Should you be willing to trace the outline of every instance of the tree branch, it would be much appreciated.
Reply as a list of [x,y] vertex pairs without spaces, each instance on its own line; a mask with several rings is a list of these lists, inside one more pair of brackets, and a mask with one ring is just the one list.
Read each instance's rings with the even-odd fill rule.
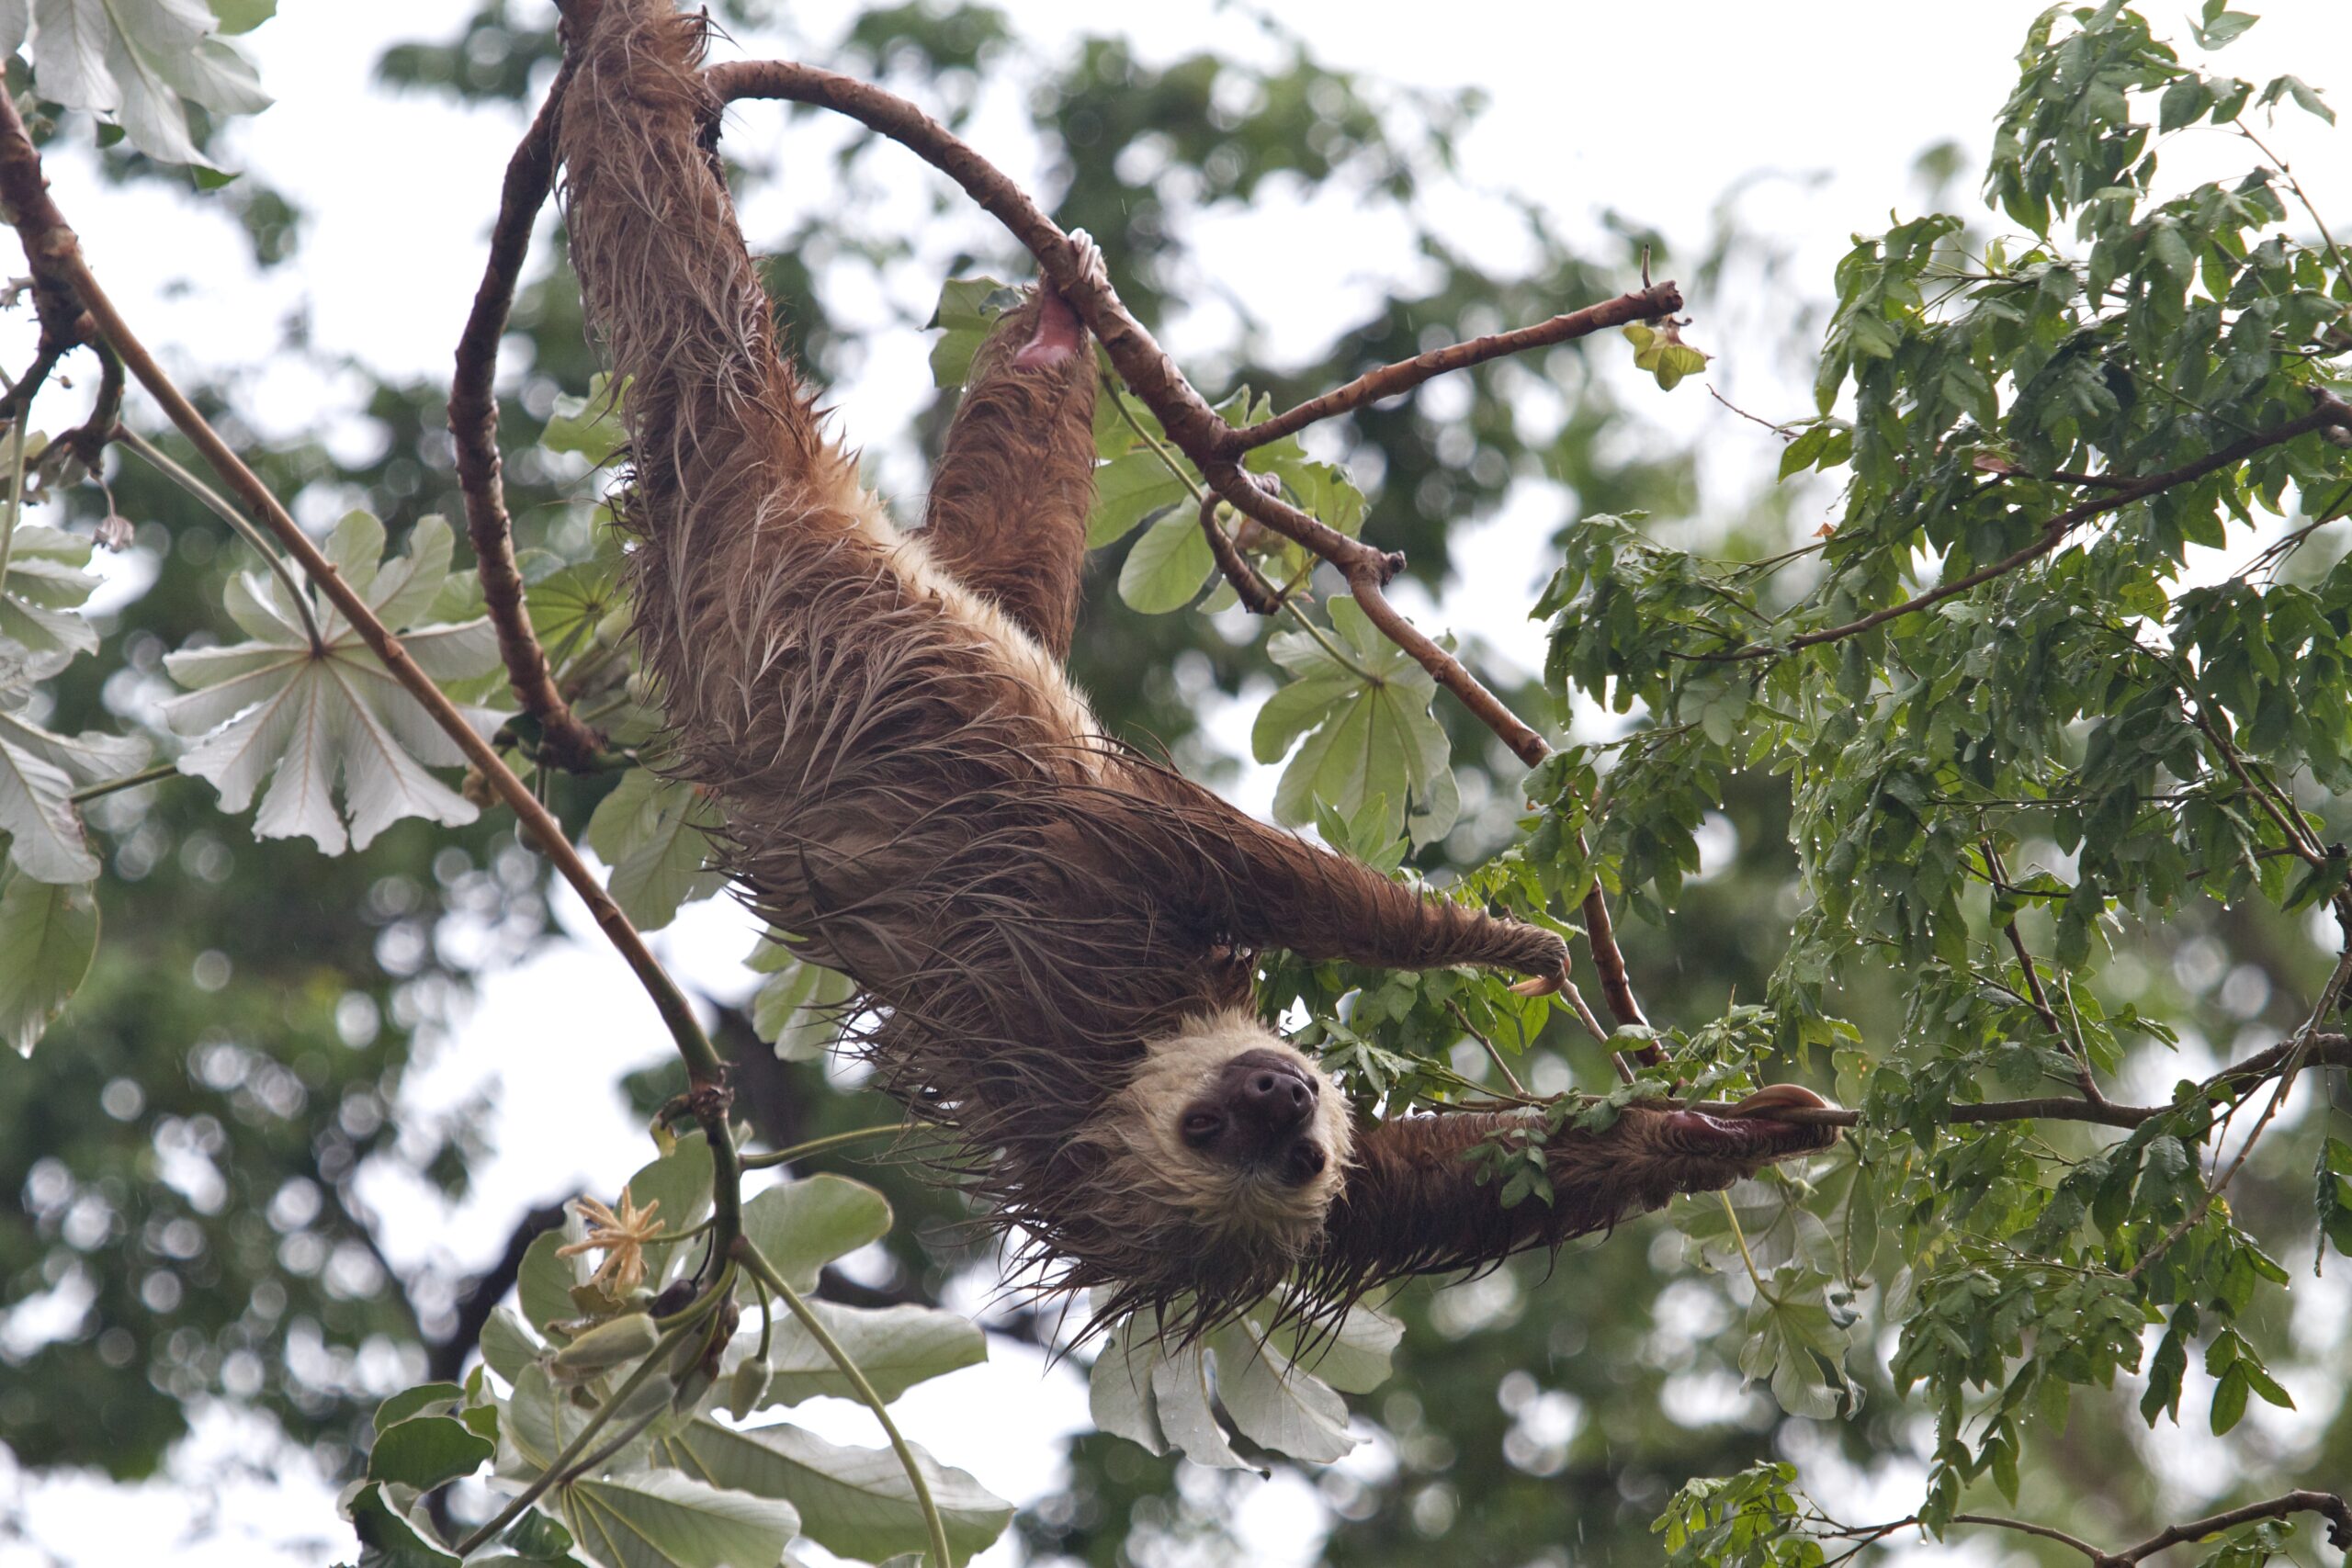
[[508,164],[483,276],[458,347],[449,402],[449,420],[468,525],[486,604],[517,704],[542,730],[535,755],[546,763],[575,773],[594,770],[604,739],[575,715],[559,689],[529,619],[503,495],[494,378],[497,356],[535,220],[551,189],[553,126],[571,69],[566,57],[540,109]]
[[[1531,768],[1549,754],[1549,746],[1458,660],[1409,624],[1385,598],[1384,587],[1404,567],[1404,558],[1346,536],[1261,488],[1240,461],[1251,447],[1313,421],[1406,389],[1443,371],[1679,308],[1682,299],[1670,282],[1511,333],[1474,341],[1384,368],[1247,431],[1227,424],[1191,385],[1170,358],[1119,300],[1086,243],[1074,242],[1014,182],[963,141],[907,100],[868,84],[793,62],[731,62],[708,68],[705,78],[720,101],[782,98],[840,113],[898,142],[949,176],[1035,255],[1046,281],[1079,314],[1128,388],[1157,416],[1170,440],[1197,466],[1211,490],[1242,514],[1295,541],[1340,570],[1368,620],[1412,657]],[[1621,1026],[1646,1027],[1646,1019],[1634,998],[1598,884],[1581,898],[1588,937],[1608,1006]],[[1647,1063],[1661,1059],[1656,1045],[1636,1053]]]
[[1408,390],[1437,376],[1502,357],[1588,336],[1607,328],[1667,317],[1681,310],[1684,302],[1677,286],[1669,281],[1522,328],[1456,344],[1370,371],[1351,381],[1242,430],[1240,445],[1250,449],[1278,440],[1309,425]]
[[516,814],[526,839],[545,853],[577,893],[651,997],[696,1085],[721,1083],[725,1071],[687,1002],[548,812],[416,662],[268,489],[171,380],[118,311],[81,254],[77,237],[50,195],[39,158],[12,100],[0,94],[0,195],[36,276],[38,302],[42,280],[79,309],[232,493],[266,525],[381,662]]
[[[1950,1105],[1939,1119],[1947,1124],[1961,1125],[2037,1120],[2073,1121],[2131,1129],[2178,1109],[2176,1105],[2132,1106],[2065,1096]],[[2197,1086],[2196,1095],[2208,1100],[2242,1094],[2293,1066],[2352,1066],[2352,1035],[2327,1033],[2310,1036],[2310,1050],[2296,1064],[2300,1038],[2267,1049],[2205,1079]],[[1853,1126],[1863,1122],[1861,1112],[1850,1109],[1827,1107],[1806,1109],[1788,1108],[1750,1113],[1758,1119],[1783,1121],[1799,1124]],[[1648,1102],[1666,1108],[1687,1108],[1712,1114],[1725,1114],[1735,1109],[1729,1102],[1664,1100]]]
[[2220,1531],[2259,1519],[2285,1517],[2299,1512],[2315,1512],[2327,1518],[2329,1542],[2339,1550],[2352,1551],[2352,1506],[2342,1495],[2304,1489],[2174,1526],[2113,1557],[2112,1561],[2134,1564],[2174,1545],[2200,1540]]

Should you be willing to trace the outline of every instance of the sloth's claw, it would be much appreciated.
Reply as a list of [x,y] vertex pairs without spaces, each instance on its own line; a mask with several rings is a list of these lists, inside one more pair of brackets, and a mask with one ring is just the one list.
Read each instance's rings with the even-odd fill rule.
[[1564,973],[1526,978],[1511,985],[1509,988],[1515,995],[1531,998],[1556,995],[1562,990],[1566,976]]

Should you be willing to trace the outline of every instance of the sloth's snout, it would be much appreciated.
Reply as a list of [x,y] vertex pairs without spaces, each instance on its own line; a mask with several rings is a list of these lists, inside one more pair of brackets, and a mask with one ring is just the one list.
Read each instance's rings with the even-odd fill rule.
[[1250,1051],[1238,1055],[1231,1064],[1231,1105],[1237,1120],[1267,1144],[1295,1132],[1313,1117],[1318,1096],[1318,1086],[1294,1063],[1272,1051]]

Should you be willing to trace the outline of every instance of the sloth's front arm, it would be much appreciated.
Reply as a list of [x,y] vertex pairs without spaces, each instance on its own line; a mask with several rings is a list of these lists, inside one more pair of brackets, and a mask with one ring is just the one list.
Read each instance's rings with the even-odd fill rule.
[[1494,1183],[1481,1184],[1476,1145],[1535,1137],[1543,1123],[1530,1112],[1455,1112],[1395,1117],[1358,1131],[1351,1169],[1327,1217],[1324,1244],[1311,1267],[1321,1290],[1344,1300],[1364,1282],[1488,1265],[1506,1256],[1611,1227],[1622,1220],[1662,1207],[1676,1194],[1719,1190],[1780,1160],[1828,1148],[1838,1137],[1836,1127],[1782,1122],[1761,1113],[1790,1108],[1819,1108],[1826,1102],[1798,1085],[1778,1085],[1753,1095],[1724,1117],[1686,1110],[1626,1109],[1610,1128],[1597,1133],[1565,1127],[1546,1143],[1546,1164],[1553,1189],[1550,1202],[1532,1193],[1506,1208]]

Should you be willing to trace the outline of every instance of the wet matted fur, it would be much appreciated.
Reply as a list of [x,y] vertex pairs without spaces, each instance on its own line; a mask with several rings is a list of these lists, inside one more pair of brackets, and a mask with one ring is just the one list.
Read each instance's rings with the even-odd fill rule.
[[[1261,823],[1104,735],[1060,667],[1076,612],[1092,481],[1092,355],[1065,305],[1047,295],[1012,312],[983,349],[945,448],[924,531],[901,535],[821,426],[811,391],[785,359],[712,151],[719,107],[699,76],[705,24],[662,0],[565,0],[572,76],[557,127],[573,264],[624,396],[633,472],[617,513],[630,534],[638,635],[676,741],[673,768],[724,805],[723,862],[753,906],[813,960],[854,977],[862,1047],[888,1092],[953,1135],[975,1194],[1058,1289],[1091,1289],[1107,1312],[1150,1305],[1211,1322],[1289,1282],[1311,1312],[1405,1273],[1476,1264],[1579,1233],[1827,1142],[1822,1130],[1633,1111],[1607,1134],[1555,1139],[1559,1201],[1502,1210],[1463,1152],[1526,1121],[1450,1114],[1349,1128],[1329,1078],[1254,1016],[1251,954],[1262,945],[1403,968],[1475,963],[1548,977],[1567,962],[1555,935],[1413,890]],[[1279,1051],[1321,1091],[1312,1124],[1332,1157],[1316,1179],[1279,1188],[1193,1156],[1173,1131],[1185,1099],[1242,1049]]]

